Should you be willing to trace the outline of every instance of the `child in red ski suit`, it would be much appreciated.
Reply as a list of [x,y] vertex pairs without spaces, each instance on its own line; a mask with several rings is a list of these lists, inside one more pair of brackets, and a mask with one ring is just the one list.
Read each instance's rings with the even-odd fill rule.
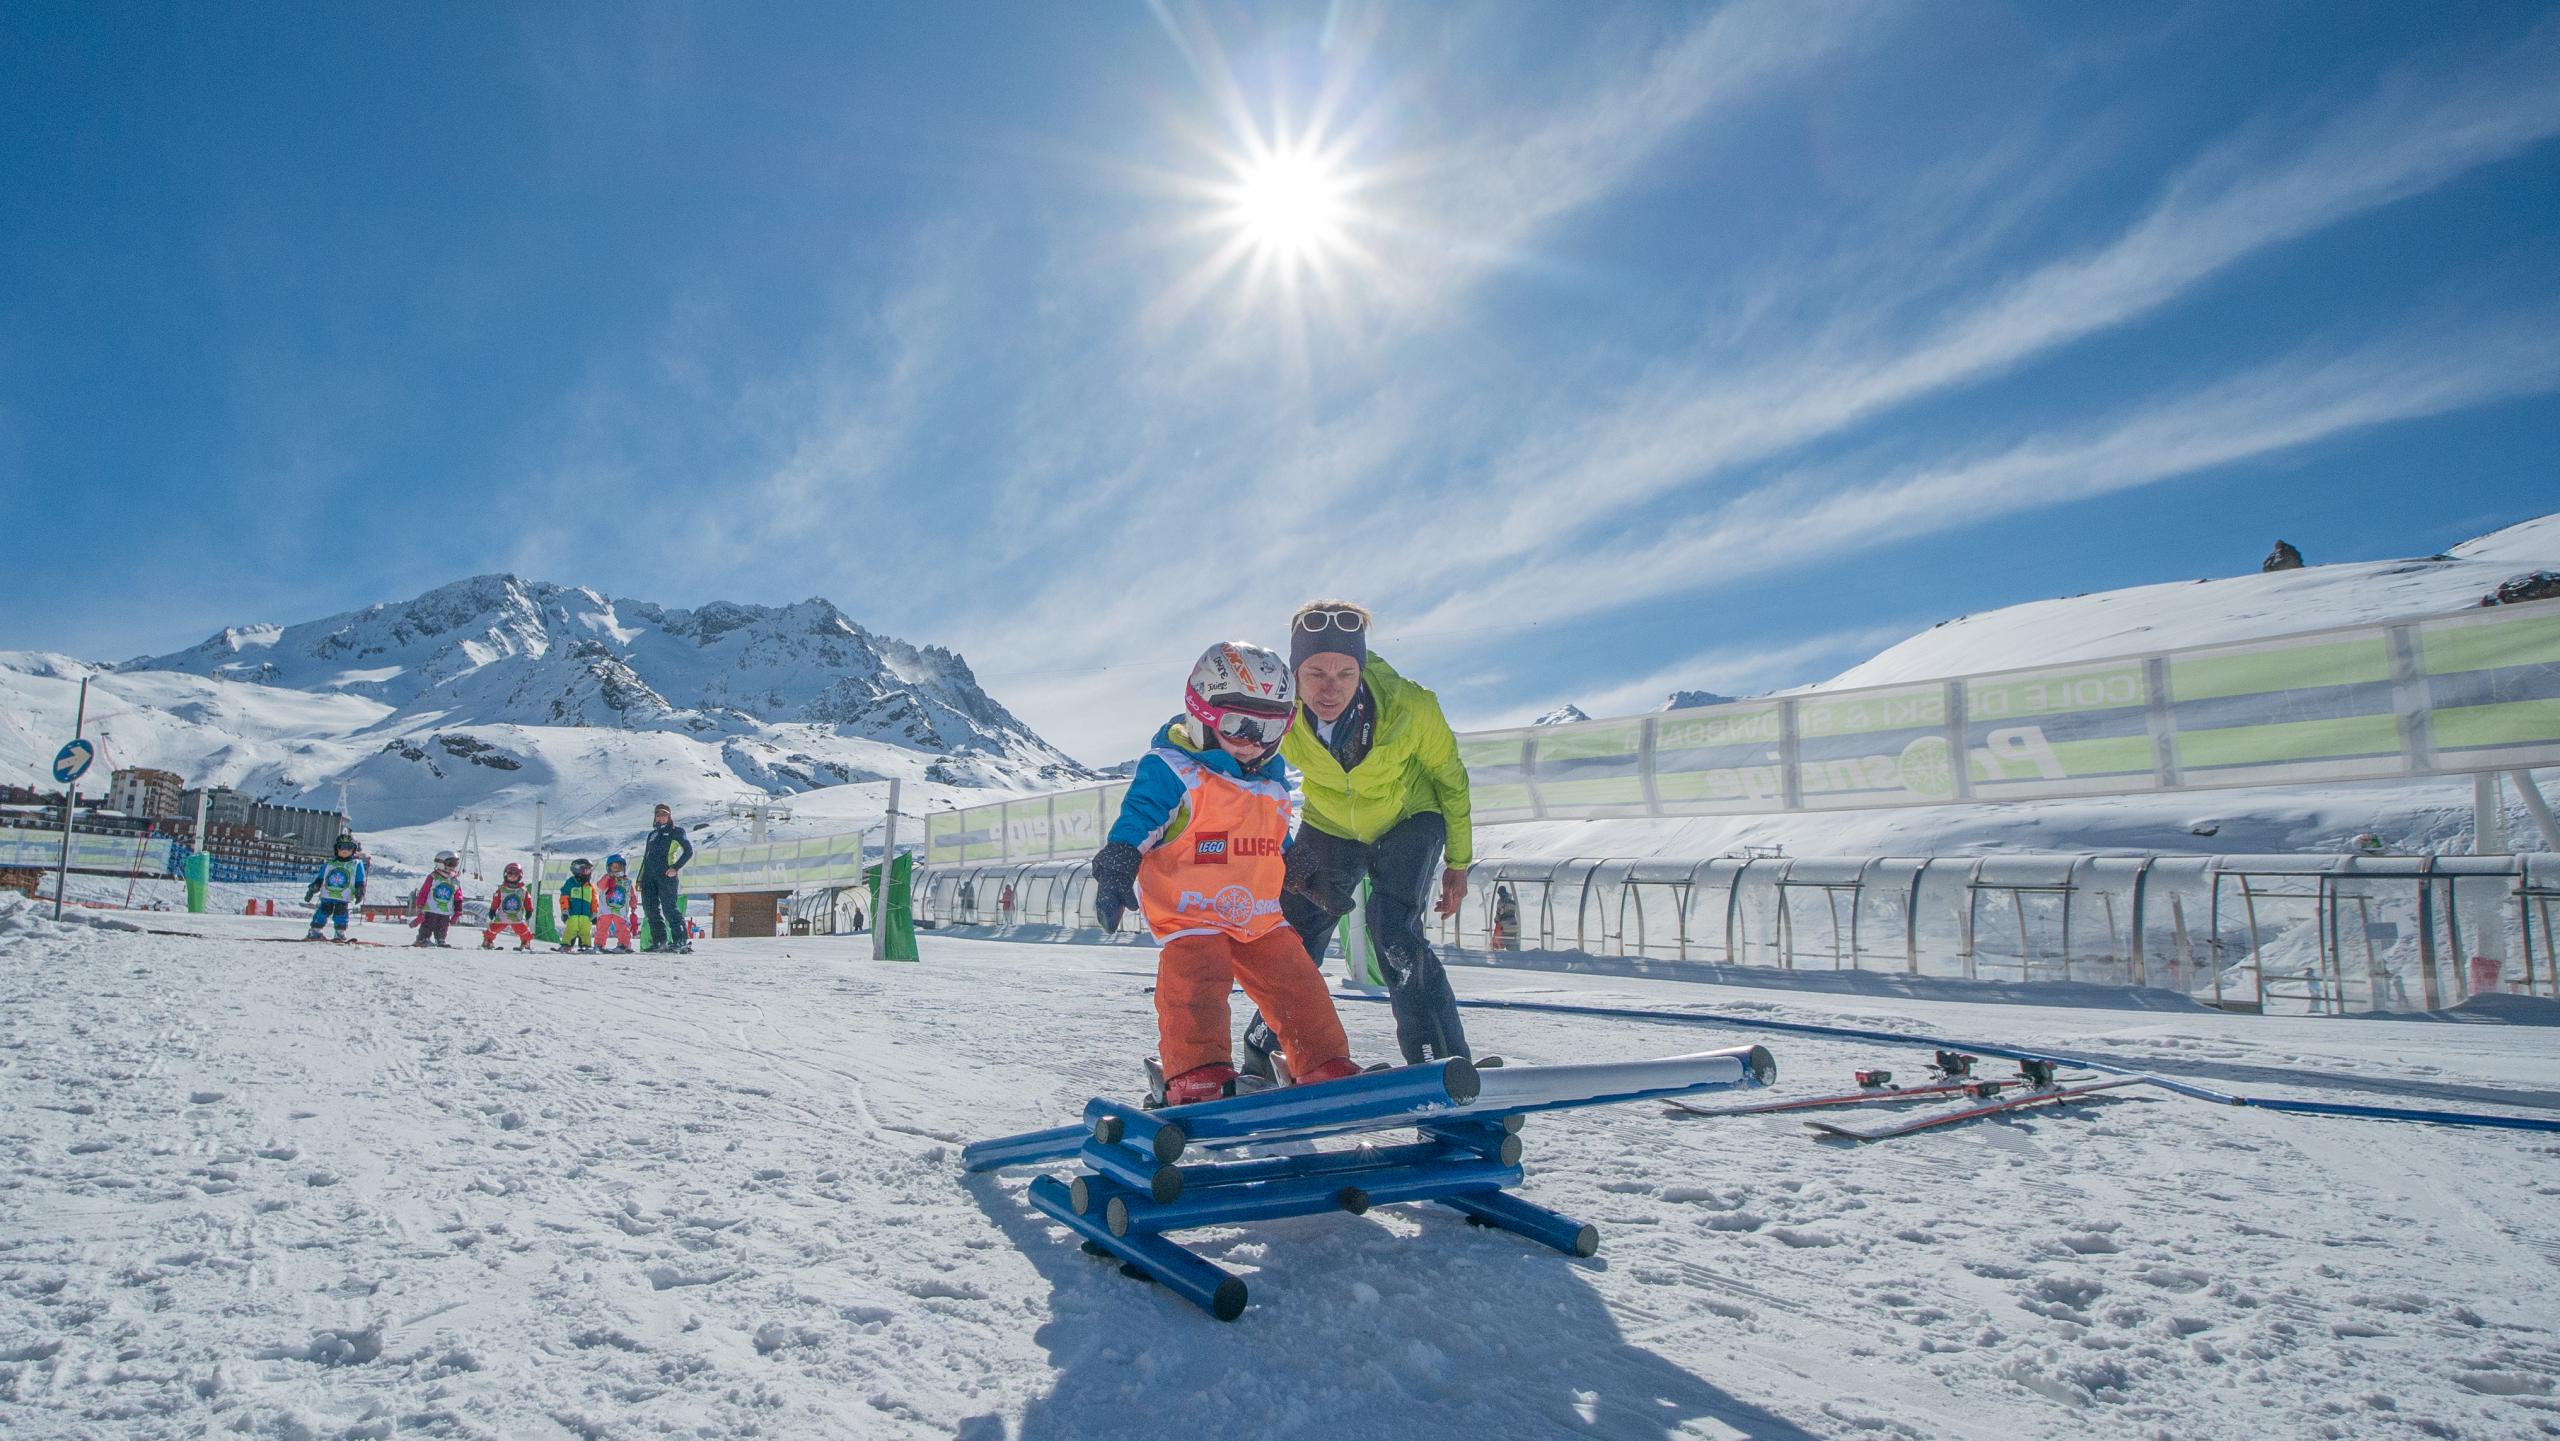
[[1278,1032],[1293,1075],[1301,1083],[1335,1079],[1359,1072],[1320,973],[1279,911],[1284,852],[1294,817],[1288,769],[1278,757],[1278,740],[1295,716],[1294,689],[1284,660],[1261,648],[1234,641],[1213,647],[1195,668],[1183,716],[1169,722],[1140,761],[1107,844],[1093,861],[1099,921],[1113,931],[1128,908],[1139,908],[1161,945],[1156,1000],[1166,1102],[1178,1105],[1228,1094],[1234,1085],[1228,991],[1239,982]]

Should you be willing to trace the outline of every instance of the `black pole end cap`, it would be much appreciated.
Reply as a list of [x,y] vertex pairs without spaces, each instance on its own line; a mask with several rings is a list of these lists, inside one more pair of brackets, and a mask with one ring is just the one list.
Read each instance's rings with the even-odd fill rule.
[[1239,1316],[1247,1305],[1247,1287],[1242,1279],[1230,1275],[1218,1285],[1212,1297],[1209,1309],[1213,1317],[1222,1322],[1231,1322]]
[[1442,1063],[1444,1082],[1448,1099],[1454,1104],[1464,1105],[1472,1102],[1480,1096],[1482,1087],[1481,1078],[1472,1062],[1465,1057],[1450,1057]]

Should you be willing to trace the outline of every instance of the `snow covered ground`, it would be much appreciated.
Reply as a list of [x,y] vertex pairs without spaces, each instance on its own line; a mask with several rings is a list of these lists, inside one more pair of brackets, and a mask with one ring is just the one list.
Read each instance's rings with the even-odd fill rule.
[[[2549,1136],[2300,1119],[2154,1096],[1850,1149],[1783,1119],[1675,1120],[1646,1105],[1531,1120],[1527,1195],[1601,1227],[1602,1253],[1582,1263],[1416,1206],[1197,1233],[1205,1255],[1250,1275],[1254,1306],[1229,1326],[1087,1258],[1021,1202],[1027,1174],[963,1178],[959,1141],[1057,1123],[1095,1091],[1127,1092],[1152,1035],[1145,952],[925,938],[923,965],[875,965],[858,940],[707,943],[685,961],[270,945],[298,920],[116,916],[185,936],[54,925],[11,906],[0,922],[0,1436],[1257,1436],[2508,1437],[2559,1433],[2560,1146]],[[2549,1028],[2010,1008],[1468,969],[1461,991],[1910,1026],[2111,1054],[2258,1091],[2560,1112],[2560,1063]],[[1708,1028],[1479,1010],[1478,1044],[1526,1063],[1653,1056],[1761,1038],[1779,1055],[1782,1093],[1834,1089],[1862,1064],[1918,1074],[1923,1052]],[[1344,1003],[1361,1054],[1390,1054],[1384,1007]]]

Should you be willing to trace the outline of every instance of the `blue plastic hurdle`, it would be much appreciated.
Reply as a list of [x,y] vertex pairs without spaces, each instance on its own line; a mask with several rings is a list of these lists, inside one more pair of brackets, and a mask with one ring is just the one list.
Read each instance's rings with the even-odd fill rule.
[[[1247,1303],[1245,1282],[1164,1237],[1167,1231],[1405,1202],[1440,1201],[1481,1224],[1511,1231],[1577,1257],[1597,1250],[1597,1230],[1507,1193],[1523,1178],[1520,1131],[1524,1114],[1770,1084],[1776,1064],[1765,1048],[1749,1046],[1663,1059],[1623,1063],[1478,1069],[1462,1058],[1409,1066],[1312,1086],[1283,1088],[1153,1112],[1097,1097],[1087,1103],[1081,1123],[973,1143],[962,1154],[970,1173],[1075,1159],[1084,1169],[1068,1180],[1042,1175],[1028,1189],[1030,1204],[1081,1237],[1089,1249],[1167,1287],[1221,1320],[1233,1320]],[[1408,1126],[1418,1134],[1411,1143],[1181,1165],[1188,1153],[1372,1132]]]

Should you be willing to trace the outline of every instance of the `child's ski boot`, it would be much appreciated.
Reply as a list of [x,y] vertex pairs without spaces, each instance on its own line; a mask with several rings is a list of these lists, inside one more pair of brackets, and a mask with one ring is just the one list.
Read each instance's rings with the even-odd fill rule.
[[1166,1079],[1163,1091],[1165,1106],[1178,1106],[1219,1099],[1236,1094],[1237,1071],[1233,1065],[1225,1062],[1214,1062]]

